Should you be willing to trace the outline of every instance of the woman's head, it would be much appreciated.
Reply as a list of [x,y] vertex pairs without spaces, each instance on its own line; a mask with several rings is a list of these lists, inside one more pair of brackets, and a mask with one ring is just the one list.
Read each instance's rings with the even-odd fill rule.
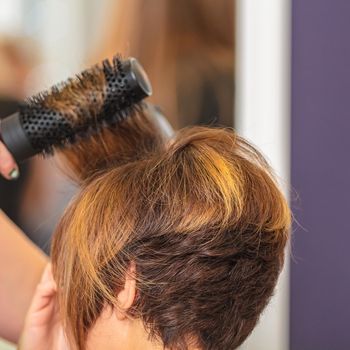
[[159,341],[168,349],[187,349],[189,340],[200,349],[233,349],[243,342],[252,330],[272,294],[283,263],[284,248],[287,240],[290,217],[288,206],[274,180],[269,167],[262,156],[250,145],[231,130],[195,127],[181,130],[170,140],[163,137],[157,130],[149,116],[142,112],[116,129],[108,129],[64,154],[81,183],[81,192],[68,208],[55,234],[52,252],[55,278],[62,287],[59,296],[68,334],[83,348],[88,334],[106,306],[118,308],[117,294],[123,287],[132,267],[135,283],[135,298],[126,312],[131,319],[140,320],[151,337]]

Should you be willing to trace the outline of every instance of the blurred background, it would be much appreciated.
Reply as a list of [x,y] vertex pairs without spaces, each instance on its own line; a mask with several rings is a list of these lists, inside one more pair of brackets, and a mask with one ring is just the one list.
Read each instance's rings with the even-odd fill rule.
[[[27,97],[73,75],[88,66],[117,53],[138,58],[149,74],[154,90],[151,101],[159,106],[175,128],[193,124],[232,126],[261,149],[271,162],[292,205],[295,218],[290,253],[275,294],[258,327],[243,346],[241,350],[350,350],[350,313],[349,194],[350,164],[348,160],[350,121],[350,64],[350,2],[345,0],[62,0],[0,0],[0,118],[15,112],[20,102]],[[50,238],[58,219],[76,189],[61,173],[54,160],[36,158],[21,165],[21,180],[11,184],[0,180],[0,206],[42,250],[49,254]],[[14,349],[12,345],[0,341],[0,349]]]

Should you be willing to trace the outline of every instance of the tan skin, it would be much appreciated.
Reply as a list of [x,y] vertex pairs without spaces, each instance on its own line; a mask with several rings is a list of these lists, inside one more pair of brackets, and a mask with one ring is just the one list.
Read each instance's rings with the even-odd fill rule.
[[[12,342],[17,342],[23,327],[25,316],[28,309],[36,287],[47,263],[48,259],[36,246],[32,244],[20,230],[8,219],[4,213],[0,209],[0,311],[0,337],[4,338]],[[12,157],[3,144],[0,141],[0,172],[5,178],[10,179],[10,174],[17,166]]]
[[[46,256],[28,240],[22,232],[11,221],[4,213],[0,211],[0,336],[15,343],[19,342],[19,350],[66,350],[70,349],[64,334],[58,311],[56,298],[57,288],[51,272],[51,267]],[[127,314],[127,310],[132,306],[136,293],[135,266],[131,265],[125,279],[125,286],[117,295],[119,309],[106,307],[88,335],[87,344],[87,350],[157,350],[163,349],[163,345],[149,338],[141,320],[130,319]],[[14,160],[4,145],[0,141],[0,174],[10,180],[14,169],[18,169]],[[191,350],[197,350],[194,346]]]

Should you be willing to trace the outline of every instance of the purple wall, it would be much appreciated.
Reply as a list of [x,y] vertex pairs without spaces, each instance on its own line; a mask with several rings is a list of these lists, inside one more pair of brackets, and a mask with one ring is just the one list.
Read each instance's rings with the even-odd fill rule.
[[350,344],[350,0],[293,0],[293,8],[292,135],[292,186],[300,198],[293,203],[295,216],[305,230],[295,227],[293,242],[294,257],[292,261],[291,278],[291,350],[350,350]]

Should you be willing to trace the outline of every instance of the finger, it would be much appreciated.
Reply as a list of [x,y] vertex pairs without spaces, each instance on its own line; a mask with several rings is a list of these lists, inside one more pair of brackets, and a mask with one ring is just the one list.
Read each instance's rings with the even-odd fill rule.
[[56,310],[56,287],[55,283],[49,282],[45,283],[40,283],[37,287],[31,304],[28,311],[25,322],[26,326],[31,328],[40,327],[46,325],[54,317]]
[[0,172],[6,179],[13,180],[17,178],[18,178],[19,174],[18,166],[10,153],[2,142],[0,142]]
[[46,283],[41,283],[37,286],[29,311],[29,313],[34,313],[42,310],[49,305],[56,294],[56,286],[55,282],[44,282]]
[[53,276],[52,273],[52,267],[51,263],[48,263],[45,268],[41,278],[40,283],[53,282],[54,282]]
[[46,267],[43,273],[40,281],[35,291],[29,310],[29,314],[39,311],[48,306],[51,300],[56,294],[57,288],[56,284],[52,276],[51,264],[49,263]]

